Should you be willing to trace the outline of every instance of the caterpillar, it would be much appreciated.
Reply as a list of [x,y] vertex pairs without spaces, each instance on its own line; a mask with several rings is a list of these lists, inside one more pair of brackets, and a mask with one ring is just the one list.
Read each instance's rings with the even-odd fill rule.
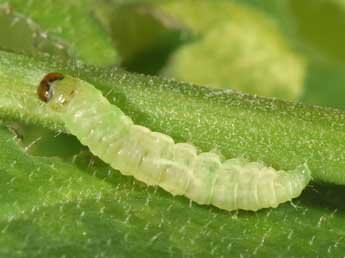
[[174,195],[182,195],[199,204],[212,205],[222,209],[230,211],[239,209],[255,211],[262,208],[276,207],[280,204],[299,196],[311,179],[311,174],[306,163],[290,171],[276,170],[259,162],[251,162],[242,158],[223,160],[216,153],[210,152],[198,153],[196,147],[187,143],[175,143],[171,137],[136,124],[116,106],[109,103],[102,93],[88,83],[76,78],[55,73],[51,73],[45,76],[39,86],[38,94],[41,100],[45,101],[50,111],[55,112],[60,116],[69,132],[77,137],[81,143],[89,147],[90,151],[124,175],[132,176],[148,185],[157,185]]

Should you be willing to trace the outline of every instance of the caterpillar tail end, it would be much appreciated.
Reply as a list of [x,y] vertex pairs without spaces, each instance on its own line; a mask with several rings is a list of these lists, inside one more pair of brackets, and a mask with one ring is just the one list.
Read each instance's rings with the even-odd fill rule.
[[312,179],[311,171],[306,163],[300,165],[293,170],[289,171],[282,171],[282,173],[286,175],[280,179],[286,178],[286,182],[284,183],[278,179],[277,189],[276,193],[278,197],[278,201],[277,206],[282,203],[289,201],[300,196]]

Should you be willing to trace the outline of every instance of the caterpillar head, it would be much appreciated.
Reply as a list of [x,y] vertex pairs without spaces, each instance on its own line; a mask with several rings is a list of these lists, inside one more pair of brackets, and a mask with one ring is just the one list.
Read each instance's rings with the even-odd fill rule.
[[39,99],[49,104],[50,107],[56,111],[62,111],[71,101],[75,95],[77,88],[77,84],[74,78],[67,76],[65,76],[60,73],[53,72],[45,75],[41,81],[37,89],[37,94]]

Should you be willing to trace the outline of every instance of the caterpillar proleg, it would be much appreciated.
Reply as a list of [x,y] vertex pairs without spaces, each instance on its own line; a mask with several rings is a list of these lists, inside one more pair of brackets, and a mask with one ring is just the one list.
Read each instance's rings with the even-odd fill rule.
[[[282,203],[299,196],[311,179],[310,171],[305,163],[290,171],[275,170],[258,162],[250,162],[242,158],[231,159],[222,161],[219,155],[212,152],[198,153],[196,147],[191,144],[183,143],[175,143],[172,138],[162,133],[154,132],[142,126],[137,125],[116,106],[110,104],[100,91],[84,81],[68,76],[61,80],[61,76],[57,76],[53,92],[48,86],[49,94],[40,95],[49,96],[48,107],[59,115],[64,122],[67,129],[80,140],[82,144],[88,146],[91,152],[123,174],[132,176],[148,185],[157,185],[174,195],[183,195],[199,204],[213,205],[221,209],[230,211],[239,209],[255,211],[262,208],[275,207]],[[52,82],[48,85],[52,88]]]

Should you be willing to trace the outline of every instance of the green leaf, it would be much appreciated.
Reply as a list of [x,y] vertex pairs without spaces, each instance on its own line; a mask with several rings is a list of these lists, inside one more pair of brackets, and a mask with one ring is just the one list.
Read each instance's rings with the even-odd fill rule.
[[[256,212],[225,212],[209,206],[199,206],[182,197],[174,197],[159,189],[147,187],[131,178],[122,176],[94,157],[71,136],[59,133],[65,130],[58,118],[46,111],[36,97],[36,86],[45,73],[57,70],[88,81],[103,91],[110,101],[119,106],[138,123],[173,136],[176,140],[192,142],[205,151],[216,148],[228,157],[244,155],[254,160],[259,159],[278,168],[285,168],[306,160],[311,161],[315,180],[344,183],[344,115],[342,111],[263,99],[231,92],[214,90],[152,77],[129,74],[117,69],[100,69],[77,62],[58,63],[58,57],[41,58],[37,55],[31,58],[0,52],[0,118],[16,120],[14,127],[19,139],[0,124],[0,257],[239,257],[342,257],[344,253],[344,187],[331,185],[315,185],[306,189],[301,197],[296,200],[297,208],[287,202],[276,209],[269,209]],[[17,1],[14,13],[3,15],[0,10],[0,33],[0,47],[33,54],[38,50],[61,56],[67,55],[77,56],[82,46],[86,50],[107,33],[102,30],[84,38],[84,24],[92,31],[91,14],[98,9],[88,4],[78,9],[76,18],[84,21],[69,23],[57,15],[64,6],[73,6],[74,2],[35,1],[36,8],[25,8],[31,1]],[[289,43],[295,42],[309,64],[306,73],[304,102],[344,107],[343,96],[344,71],[337,57],[337,46],[334,52],[325,45],[313,43],[307,33],[291,38],[296,24],[302,28],[313,22],[325,32],[333,26],[327,19],[332,19],[332,15],[327,17],[317,16],[319,20],[299,18],[299,13],[294,9],[296,16],[290,16],[288,1],[235,0],[241,6],[245,2],[251,5],[256,11],[270,16],[288,38]],[[90,48],[93,54],[82,58],[90,63],[104,64],[114,59],[104,56],[103,49]],[[65,24],[65,29],[75,31],[76,42],[82,37],[84,42],[74,49],[74,39],[53,31],[60,23]],[[308,5],[330,6],[340,0],[294,3],[309,11]],[[330,32],[332,41],[341,43],[341,30]],[[47,31],[48,38],[32,39],[32,33]],[[12,29],[7,26],[17,17],[23,17]],[[65,45],[64,51],[56,51],[55,44]],[[200,20],[206,20],[205,27],[214,23],[200,15]],[[150,64],[148,58],[138,57],[139,62]],[[162,2],[149,0],[124,0],[134,2]],[[182,16],[193,16],[191,7]],[[36,13],[30,25],[26,19],[33,16],[31,12]],[[193,33],[194,41],[203,33]],[[18,125],[16,121],[24,121],[28,126]],[[93,10],[79,15],[79,10]],[[51,132],[38,126],[48,127]],[[66,17],[73,13],[68,11]]]
[[[175,53],[165,75],[170,75],[184,80],[198,82],[209,86],[218,83],[218,87],[225,87],[229,85],[235,88],[239,85],[244,84],[243,90],[259,93],[272,90],[273,96],[284,97],[288,96],[289,92],[297,96],[304,92],[301,100],[308,103],[337,107],[345,107],[341,98],[343,92],[341,87],[335,86],[343,83],[343,68],[336,67],[342,56],[340,48],[331,46],[342,40],[341,26],[342,8],[340,1],[299,2],[290,0],[276,1],[239,0],[229,3],[231,1],[218,1],[214,2],[205,0],[197,3],[189,1],[131,1],[131,9],[143,7],[132,3],[141,2],[150,3],[144,7],[156,8],[160,12],[160,16],[178,23],[182,23],[194,33],[195,40],[191,44],[187,44]],[[234,28],[246,28],[254,34],[261,33],[260,37],[252,39],[250,33],[238,32],[234,33],[239,39],[231,37],[230,28],[232,23]],[[262,80],[268,83],[262,83],[261,87],[256,87],[259,83],[251,83],[250,79],[258,81],[257,74],[270,74],[266,71],[270,66],[272,72],[280,67],[281,71],[269,76],[262,76]],[[223,55],[224,44],[229,53],[235,43],[239,45],[239,55]],[[292,89],[281,93],[275,91],[277,85],[283,85],[282,82],[287,84]],[[252,64],[252,70],[248,72],[239,65],[246,59],[248,64]],[[257,55],[266,56],[266,63],[254,63]],[[134,23],[130,28],[135,28],[139,35],[142,27],[140,22]],[[314,12],[321,11],[317,15],[303,16],[308,8]],[[250,39],[257,48],[250,51],[246,43]],[[152,61],[158,58],[141,58],[150,64],[143,67],[152,67]],[[224,65],[229,60],[241,60],[233,65]],[[271,48],[272,41],[278,45],[274,53]],[[318,34],[318,28],[322,28],[323,32]],[[243,74],[231,71],[244,71]],[[298,54],[290,48],[299,50]],[[286,58],[279,59],[279,54]],[[207,35],[210,30],[212,37]],[[216,26],[221,27],[212,31]],[[264,39],[269,40],[267,45]],[[138,71],[147,71],[140,68]],[[229,37],[223,37],[229,33]],[[284,87],[278,87],[284,91]],[[335,13],[334,18],[331,13]],[[269,37],[270,33],[274,37]],[[140,43],[136,46],[140,48]],[[311,65],[306,67],[306,63]],[[330,80],[335,84],[330,84]],[[211,71],[206,73],[202,71]]]
[[[15,27],[11,27],[11,31],[17,38],[21,36],[20,31],[30,33],[33,22],[38,24],[42,30],[39,35],[26,35],[29,39],[37,37],[48,37],[48,34],[62,42],[61,47],[67,47],[68,51],[71,56],[91,64],[98,65],[105,65],[114,64],[117,60],[117,54],[112,45],[111,39],[92,15],[93,7],[96,3],[94,0],[60,1],[43,1],[35,0],[29,1],[11,0],[8,7],[26,17],[21,19],[24,27],[29,27],[29,29],[24,29]],[[14,15],[9,10],[8,15],[1,19],[6,19],[15,24],[18,15]],[[0,0],[0,4],[4,2],[6,3],[9,1]],[[5,38],[2,38],[2,41],[6,42]],[[26,41],[22,44],[28,44]],[[11,40],[6,43],[10,44]],[[51,53],[48,48],[48,53]]]
[[174,53],[164,70],[163,74],[177,79],[211,87],[220,88],[228,88],[240,90],[244,92],[270,97],[277,97],[283,99],[297,99],[302,95],[304,86],[304,81],[306,70],[306,63],[303,57],[295,53],[287,47],[277,30],[265,24],[261,24],[259,19],[233,21],[220,25],[205,35],[202,39],[182,47]]
[[[0,30],[2,35],[6,35],[6,37],[0,37],[0,48],[8,50],[23,52],[27,54],[33,55],[37,52],[49,53],[58,56],[63,59],[68,57],[68,47],[62,41],[55,37],[48,36],[40,26],[30,19],[13,11],[9,4],[0,5]],[[18,40],[19,36],[21,40]]]
[[206,152],[216,148],[227,158],[243,156],[255,161],[259,160],[278,169],[292,169],[307,161],[315,180],[345,184],[345,161],[343,155],[345,148],[343,141],[345,137],[345,113],[338,110],[310,106],[270,99],[265,99],[233,92],[193,86],[163,79],[130,74],[120,70],[102,69],[84,66],[79,63],[74,65],[55,65],[50,61],[42,62],[22,56],[0,52],[0,88],[2,92],[0,96],[0,116],[19,119],[28,123],[36,123],[57,130],[65,130],[61,121],[57,115],[46,111],[44,105],[38,99],[36,95],[36,87],[43,76],[49,71],[56,70],[80,77],[99,88],[110,101],[118,106],[137,123],[145,126],[153,130],[165,133],[171,136],[178,142],[192,142]]
[[181,37],[187,33],[185,28],[178,23],[150,5],[146,5],[140,2],[149,2],[145,1],[122,2],[101,0],[96,9],[96,13],[98,18],[107,29],[112,37],[115,46],[121,57],[121,66],[127,70],[149,74],[157,74],[166,61],[169,55],[181,42]]
[[342,198],[345,193],[343,188],[318,187],[317,191],[309,188],[297,202],[297,208],[287,203],[282,205],[277,209],[268,209],[257,212],[226,212],[207,206],[192,205],[186,198],[174,197],[161,190],[145,186],[141,183],[121,175],[93,157],[81,154],[74,159],[75,163],[66,163],[57,158],[46,158],[30,156],[21,150],[12,133],[1,125],[0,130],[0,143],[2,150],[0,157],[0,234],[0,256],[7,257],[113,257],[165,257],[262,257],[273,256],[277,257],[306,256],[338,257],[343,254],[342,245],[345,231]]
[[324,58],[333,59],[333,61],[344,64],[345,54],[344,46],[345,42],[345,34],[343,33],[344,27],[345,5],[343,0],[333,0],[307,1],[290,0],[289,3],[292,18],[294,18],[297,35],[304,40],[306,44],[315,54]]
[[[163,75],[201,85],[206,85],[210,87],[238,89],[244,92],[257,94],[262,96],[277,97],[285,99],[297,99],[303,94],[304,80],[306,69],[306,62],[303,57],[290,48],[286,40],[272,19],[261,12],[250,8],[244,5],[236,4],[229,1],[213,1],[205,0],[196,2],[188,0],[189,1],[171,1],[153,2],[147,5],[139,4],[128,4],[118,10],[122,15],[115,15],[113,24],[109,25],[113,30],[114,34],[113,38],[117,41],[121,53],[135,49],[140,50],[141,47],[155,49],[162,44],[168,49],[169,45],[164,41],[160,41],[167,24],[173,24],[181,30],[181,35],[185,34],[185,41],[179,43],[180,47],[172,53],[163,71]],[[139,57],[139,59],[152,63],[154,59]],[[149,27],[157,33],[156,37],[149,33]],[[151,24],[155,17],[156,27],[160,24],[159,30]],[[151,39],[143,43],[146,38]],[[133,46],[127,42],[132,42]]]
[[305,103],[315,104],[345,109],[345,104],[343,100],[344,92],[344,76],[345,72],[343,63],[344,52],[342,47],[344,43],[343,25],[344,5],[342,0],[318,1],[310,1],[280,0],[282,1],[268,0],[263,1],[257,0],[237,0],[238,3],[245,3],[256,9],[262,11],[273,19],[285,36],[289,43],[303,55],[309,64],[306,72],[305,85],[305,91],[301,100]]

